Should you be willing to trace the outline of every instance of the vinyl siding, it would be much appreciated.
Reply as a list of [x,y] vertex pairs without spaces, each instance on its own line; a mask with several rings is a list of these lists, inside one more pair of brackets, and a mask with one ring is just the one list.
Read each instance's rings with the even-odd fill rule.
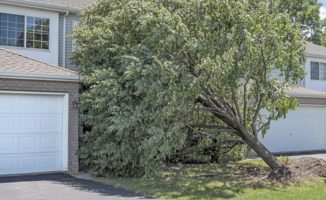
[[58,59],[58,65],[62,67],[63,67],[63,60],[62,62],[63,56],[63,24],[64,14],[60,14],[59,17],[59,40],[58,40],[59,42],[58,49],[59,47],[58,52],[59,52]]
[[72,70],[77,71],[79,71],[79,67],[75,64],[73,63],[71,59],[72,53],[72,42],[71,35],[73,31],[73,21],[80,21],[80,17],[78,15],[74,14],[69,14],[66,19],[66,45],[67,46],[63,47],[63,29],[64,15],[66,14],[62,13],[64,14],[60,14],[59,19],[59,57],[58,55],[59,62],[59,66],[64,66],[63,63],[63,49],[64,47],[66,51],[65,54],[65,67]]

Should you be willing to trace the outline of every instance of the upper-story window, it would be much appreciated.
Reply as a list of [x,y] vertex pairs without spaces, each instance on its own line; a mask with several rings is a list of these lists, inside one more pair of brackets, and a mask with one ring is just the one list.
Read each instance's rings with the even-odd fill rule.
[[24,47],[24,42],[25,28],[24,21],[25,21],[24,17],[25,16],[0,13],[0,45],[13,46]]
[[29,48],[44,49],[49,49],[49,26],[50,21],[48,18],[44,18],[19,15],[8,14],[4,13],[0,13],[0,45],[12,46]]
[[28,15],[27,20],[27,38],[26,36],[27,41],[26,46],[29,48],[33,48],[48,49],[49,47],[49,19],[43,18],[33,17],[29,17]]
[[311,80],[326,80],[326,63],[316,62],[311,62],[311,68],[310,70]]

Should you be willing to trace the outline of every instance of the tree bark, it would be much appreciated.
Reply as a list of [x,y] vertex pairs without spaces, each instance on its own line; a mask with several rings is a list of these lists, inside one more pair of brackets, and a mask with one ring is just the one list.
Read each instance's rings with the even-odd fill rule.
[[269,167],[274,170],[279,168],[283,167],[283,164],[277,160],[267,148],[260,142],[258,138],[253,137],[250,133],[242,133],[243,137],[243,138],[248,145],[255,151],[260,158],[262,158]]

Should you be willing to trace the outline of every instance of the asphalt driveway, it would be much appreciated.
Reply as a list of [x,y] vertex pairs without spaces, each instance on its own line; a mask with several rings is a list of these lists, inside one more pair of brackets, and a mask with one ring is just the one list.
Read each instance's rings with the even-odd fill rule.
[[151,200],[154,198],[147,198],[139,194],[133,192],[92,181],[75,178],[71,176],[63,174],[48,174],[46,175],[31,175],[27,176],[5,177],[0,177],[0,199],[3,200],[120,200],[124,199],[129,200],[137,200],[144,199]]

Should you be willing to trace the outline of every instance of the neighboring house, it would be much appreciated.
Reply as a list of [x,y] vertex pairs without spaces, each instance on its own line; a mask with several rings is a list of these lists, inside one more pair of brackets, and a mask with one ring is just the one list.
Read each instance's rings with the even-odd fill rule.
[[276,153],[291,152],[316,151],[326,151],[326,48],[310,43],[306,44],[306,61],[304,65],[306,75],[302,83],[302,87],[290,90],[289,94],[297,98],[300,103],[300,107],[294,111],[289,112],[285,119],[282,119],[272,123],[268,134],[263,138],[263,142],[271,151]]
[[74,174],[78,173],[78,133],[79,127],[78,108],[79,76],[72,70],[79,70],[69,59],[73,49],[73,42],[69,37],[75,24],[79,22],[78,12],[83,8],[95,2],[90,0],[0,0],[0,175],[59,171]]

